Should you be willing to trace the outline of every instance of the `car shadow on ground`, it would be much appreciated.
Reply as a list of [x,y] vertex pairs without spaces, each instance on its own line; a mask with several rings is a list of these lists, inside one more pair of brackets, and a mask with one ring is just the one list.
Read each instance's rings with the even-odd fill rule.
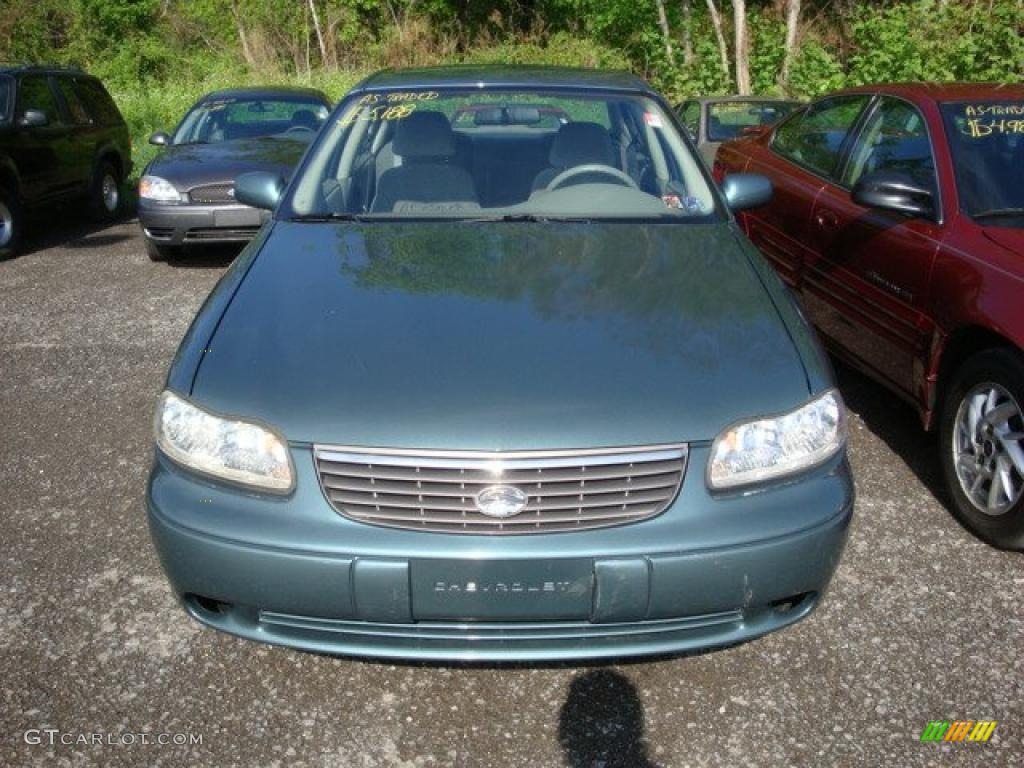
[[857,370],[837,360],[833,360],[837,381],[843,398],[850,411],[859,417],[871,432],[883,440],[890,449],[902,459],[927,489],[949,510],[950,503],[940,465],[936,435],[924,431],[917,413],[911,406],[884,387]]
[[[165,262],[169,266],[176,268],[193,269],[224,269],[239,255],[245,244],[237,243],[228,244],[189,246],[181,250]],[[140,241],[140,248],[145,247]]]
[[131,239],[132,235],[128,233],[104,232],[109,228],[131,221],[134,217],[134,209],[126,209],[110,221],[96,221],[90,215],[87,206],[67,204],[43,210],[33,211],[26,216],[24,237],[21,247],[13,258],[20,258],[52,248],[67,248],[80,249],[111,245]]

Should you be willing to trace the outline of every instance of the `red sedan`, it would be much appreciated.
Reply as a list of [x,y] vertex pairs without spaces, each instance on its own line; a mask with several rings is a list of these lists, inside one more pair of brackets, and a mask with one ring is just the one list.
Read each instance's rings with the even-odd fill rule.
[[825,342],[837,354],[916,406],[925,429],[939,430],[943,469],[957,516],[983,539],[1003,548],[1024,549],[1024,184],[1024,86],[981,84],[907,84],[854,88],[822,98],[773,127],[762,129],[720,147],[713,170],[719,182],[732,172],[760,173],[772,179],[775,195],[768,205],[739,215],[747,234],[800,298]]

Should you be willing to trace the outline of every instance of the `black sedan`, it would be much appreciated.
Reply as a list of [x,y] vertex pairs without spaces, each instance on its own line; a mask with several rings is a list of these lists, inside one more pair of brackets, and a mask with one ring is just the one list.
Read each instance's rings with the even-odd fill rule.
[[234,181],[238,174],[249,171],[269,171],[287,178],[324,122],[330,110],[330,102],[322,92],[308,88],[262,87],[217,91],[204,96],[188,112],[171,136],[161,131],[150,137],[150,143],[166,149],[146,167],[140,180],[138,213],[150,259],[163,261],[187,244],[248,241],[258,230],[263,217],[257,209],[235,202]]

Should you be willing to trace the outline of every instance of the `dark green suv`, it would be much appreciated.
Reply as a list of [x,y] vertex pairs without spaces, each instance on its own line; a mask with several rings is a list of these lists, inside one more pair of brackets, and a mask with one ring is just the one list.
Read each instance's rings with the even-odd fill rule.
[[27,209],[70,199],[86,199],[95,218],[105,220],[117,215],[121,201],[121,184],[131,169],[131,148],[128,128],[112,98],[98,79],[77,68],[25,66],[0,66],[0,259],[14,254],[24,232],[24,214]]

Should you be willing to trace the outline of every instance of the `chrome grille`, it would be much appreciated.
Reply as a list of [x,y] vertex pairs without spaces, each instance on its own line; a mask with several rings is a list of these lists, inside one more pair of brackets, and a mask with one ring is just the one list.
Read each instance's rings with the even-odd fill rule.
[[[629,523],[658,515],[675,499],[688,461],[686,444],[574,451],[494,452],[412,451],[347,447],[314,446],[314,455],[323,492],[335,510],[344,516],[373,524],[437,532],[475,534],[521,534],[589,529]],[[497,518],[484,515],[475,504],[478,493],[492,486],[513,486],[527,496],[526,506],[514,516]]]
[[192,202],[203,203],[231,203],[235,202],[233,183],[221,183],[195,187],[189,190],[189,200]]

